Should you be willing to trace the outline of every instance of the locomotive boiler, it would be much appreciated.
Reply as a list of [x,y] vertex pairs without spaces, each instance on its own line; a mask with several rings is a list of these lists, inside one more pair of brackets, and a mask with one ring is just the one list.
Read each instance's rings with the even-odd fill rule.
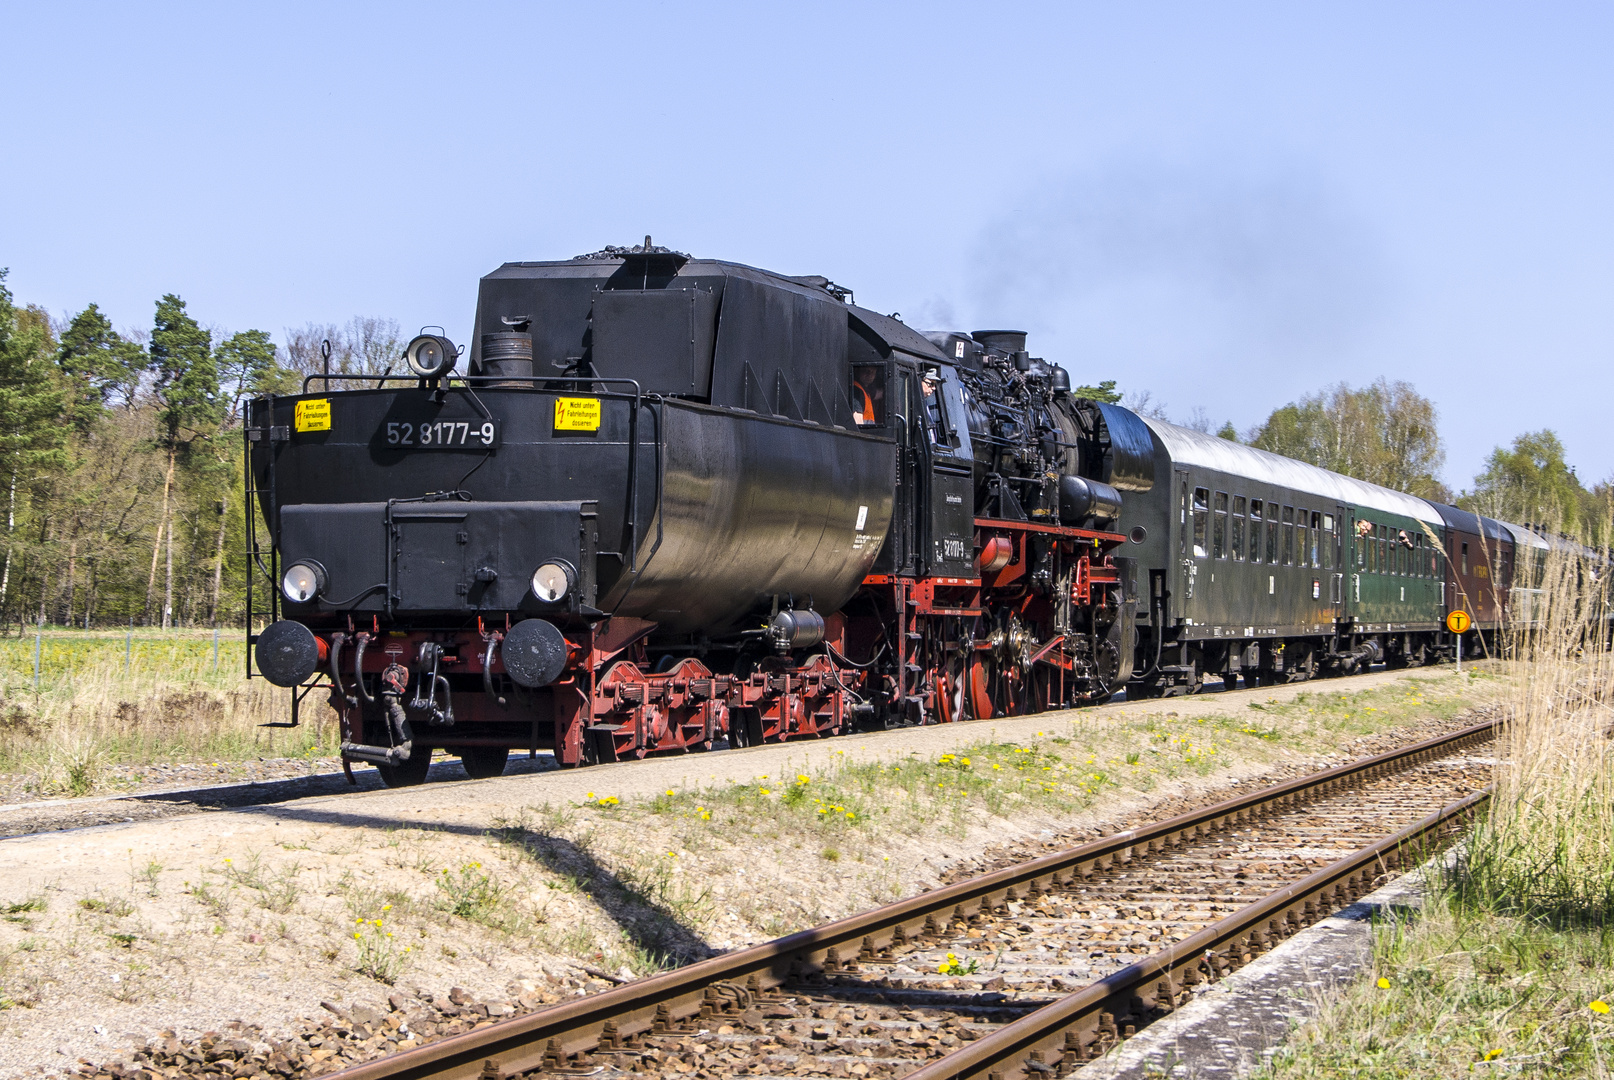
[[407,376],[310,377],[300,394],[251,401],[246,422],[248,484],[267,535],[250,540],[263,629],[251,639],[258,673],[293,690],[293,707],[318,690],[342,720],[344,761],[375,763],[388,785],[420,783],[434,748],[459,755],[472,776],[497,775],[512,749],[551,750],[563,766],[844,732],[850,729],[1019,713],[1106,697],[1132,675],[1136,574],[1115,524],[1128,498],[1152,489],[1155,456],[1147,427],[1129,411],[1072,397],[1068,373],[1031,356],[1020,332],[924,333],[855,304],[851,293],[822,278],[791,277],[659,248],[647,243],[563,261],[507,264],[482,279],[469,355],[437,333],[410,342]]

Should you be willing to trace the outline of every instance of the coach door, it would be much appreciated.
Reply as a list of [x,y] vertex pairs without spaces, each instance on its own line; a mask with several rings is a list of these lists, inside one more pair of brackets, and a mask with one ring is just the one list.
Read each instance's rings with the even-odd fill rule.
[[1345,595],[1345,576],[1348,571],[1349,539],[1349,527],[1350,519],[1347,507],[1336,505],[1333,515],[1332,530],[1325,534],[1323,548],[1325,561],[1329,566],[1329,598],[1336,622],[1346,618]]
[[1176,591],[1178,601],[1175,612],[1178,618],[1189,617],[1195,599],[1199,565],[1195,556],[1204,550],[1206,522],[1204,513],[1199,512],[1196,501],[1197,490],[1191,487],[1187,470],[1178,468],[1174,474],[1179,516],[1179,547],[1177,555],[1179,570]]

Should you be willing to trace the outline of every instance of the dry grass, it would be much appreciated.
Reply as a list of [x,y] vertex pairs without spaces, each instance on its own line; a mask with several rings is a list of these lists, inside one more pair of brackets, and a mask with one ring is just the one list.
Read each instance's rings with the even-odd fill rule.
[[1268,1066],[1268,1075],[1289,1078],[1320,1076],[1372,1077],[1505,1075],[1609,1077],[1614,1074],[1614,773],[1611,695],[1614,667],[1599,583],[1565,558],[1549,558],[1540,594],[1532,599],[1537,622],[1513,633],[1509,654],[1521,658],[1522,672],[1503,684],[1509,724],[1500,742],[1496,790],[1487,816],[1477,824],[1458,858],[1429,884],[1423,917],[1384,925],[1376,936],[1375,975],[1330,1007]]
[[[27,774],[29,788],[42,793],[84,795],[100,787],[109,766],[158,762],[229,761],[265,756],[298,757],[328,754],[336,737],[333,724],[319,722],[329,711],[313,701],[306,713],[316,721],[300,729],[261,728],[263,722],[285,720],[286,692],[259,680],[246,681],[243,671],[244,642],[239,632],[221,632],[215,669],[213,639],[210,631],[139,631],[132,633],[53,630],[0,640],[0,774]],[[39,661],[37,689],[33,672],[37,642]]]

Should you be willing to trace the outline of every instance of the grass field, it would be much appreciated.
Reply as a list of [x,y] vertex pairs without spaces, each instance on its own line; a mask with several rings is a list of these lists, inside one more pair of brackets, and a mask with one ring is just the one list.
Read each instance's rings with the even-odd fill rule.
[[1508,680],[1503,697],[1509,723],[1499,743],[1495,796],[1451,865],[1428,882],[1422,917],[1384,924],[1377,934],[1374,975],[1329,1007],[1268,1065],[1263,1075],[1294,1080],[1328,1077],[1614,1076],[1614,706],[1614,655],[1609,652],[1598,581],[1566,563],[1549,564],[1536,626],[1517,635],[1518,655],[1530,658],[1522,678]]
[[212,631],[74,631],[49,628],[20,637],[0,637],[0,774],[29,775],[29,784],[41,793],[86,794],[96,790],[108,766],[158,762],[237,761],[249,758],[320,756],[331,753],[337,736],[328,710],[315,701],[305,714],[314,721],[298,729],[263,728],[261,723],[286,720],[287,691],[244,677],[244,640],[239,631],[220,631],[216,656]]

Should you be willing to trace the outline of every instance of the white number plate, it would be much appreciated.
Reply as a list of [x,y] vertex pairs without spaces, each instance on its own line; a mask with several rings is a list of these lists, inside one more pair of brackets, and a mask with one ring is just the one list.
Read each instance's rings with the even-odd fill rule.
[[390,447],[433,450],[488,449],[499,446],[500,426],[495,420],[433,420],[419,421],[389,419],[384,422],[380,440]]

